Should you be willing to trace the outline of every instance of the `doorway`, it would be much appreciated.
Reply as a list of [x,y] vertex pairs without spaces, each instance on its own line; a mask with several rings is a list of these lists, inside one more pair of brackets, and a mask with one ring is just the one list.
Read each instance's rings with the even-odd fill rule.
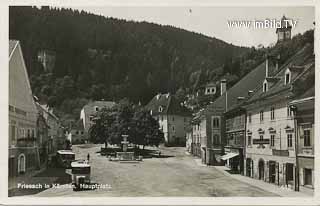
[[312,185],[312,170],[310,169],[304,168],[304,185]]
[[251,158],[247,158],[246,161],[246,176],[251,177],[251,162],[252,162]]
[[258,164],[259,174],[259,180],[263,180],[264,178],[264,161],[261,159],[260,159]]
[[293,184],[293,182],[292,182],[294,177],[293,172],[294,174],[293,169],[294,167],[292,163],[286,163],[286,182],[287,186],[289,184]]
[[276,162],[274,161],[269,161],[269,182],[271,183],[275,183],[276,175]]
[[18,160],[18,173],[21,174],[25,173],[25,156],[24,154],[20,154]]

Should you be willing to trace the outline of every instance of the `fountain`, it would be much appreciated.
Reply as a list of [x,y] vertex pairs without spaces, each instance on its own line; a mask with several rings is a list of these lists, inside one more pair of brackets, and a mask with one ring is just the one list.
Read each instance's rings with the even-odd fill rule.
[[123,139],[123,141],[121,143],[123,146],[122,152],[117,152],[116,154],[116,158],[120,160],[121,161],[131,161],[135,160],[134,156],[134,152],[127,152],[129,141],[127,140],[128,136],[129,135],[122,135]]

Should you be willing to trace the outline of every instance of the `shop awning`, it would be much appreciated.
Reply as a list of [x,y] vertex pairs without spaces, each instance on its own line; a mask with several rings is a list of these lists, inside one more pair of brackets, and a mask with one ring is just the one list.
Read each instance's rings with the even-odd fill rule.
[[222,160],[226,160],[234,157],[240,155],[236,153],[227,153],[227,154],[222,156],[221,158]]

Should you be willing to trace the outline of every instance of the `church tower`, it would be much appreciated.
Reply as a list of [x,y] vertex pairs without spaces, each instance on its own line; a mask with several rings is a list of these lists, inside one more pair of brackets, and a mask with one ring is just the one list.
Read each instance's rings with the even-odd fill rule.
[[292,39],[291,38],[291,31],[292,27],[290,23],[285,21],[286,20],[288,19],[284,16],[283,16],[281,20],[281,28],[277,28],[276,31],[277,37],[278,35],[278,41],[276,42],[280,42],[284,41]]

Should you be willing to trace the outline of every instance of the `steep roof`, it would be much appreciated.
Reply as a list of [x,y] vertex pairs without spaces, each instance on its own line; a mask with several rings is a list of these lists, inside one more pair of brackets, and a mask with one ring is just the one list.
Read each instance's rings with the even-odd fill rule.
[[[257,100],[262,99],[265,97],[273,95],[285,90],[289,90],[294,83],[299,79],[305,78],[303,74],[307,72],[310,69],[314,68],[314,57],[312,61],[312,48],[310,44],[307,44],[294,55],[290,58],[280,67],[278,71],[274,76],[275,77],[279,79],[278,81],[269,86],[268,91],[264,92],[263,91],[262,85],[261,83],[252,96],[248,99],[247,103],[253,102]],[[285,84],[285,73],[288,68],[292,68],[291,76],[291,80],[289,84]]]
[[186,116],[191,116],[191,114],[187,108],[181,105],[177,99],[173,96],[168,93],[166,94],[158,94],[153,97],[150,102],[146,105],[146,109],[152,111],[152,115],[167,114],[177,115]]
[[[239,96],[244,97],[248,97],[248,91],[250,90],[254,90],[260,85],[261,85],[265,77],[266,71],[266,61],[265,61],[259,65],[249,73],[240,80],[226,92],[218,98],[214,102],[207,106],[206,111],[210,111],[215,108],[219,108],[225,110],[225,111],[237,104],[238,104],[238,98]],[[274,67],[270,61],[269,63],[269,68],[270,70],[274,69]],[[226,106],[226,95],[227,97],[227,109]]]
[[94,102],[89,102],[88,104],[83,107],[84,112],[88,114],[94,113],[95,112],[94,107],[97,106],[99,108],[112,108],[116,103],[112,101],[92,101]]
[[15,47],[17,46],[18,42],[17,40],[9,40],[9,57],[10,57]]

